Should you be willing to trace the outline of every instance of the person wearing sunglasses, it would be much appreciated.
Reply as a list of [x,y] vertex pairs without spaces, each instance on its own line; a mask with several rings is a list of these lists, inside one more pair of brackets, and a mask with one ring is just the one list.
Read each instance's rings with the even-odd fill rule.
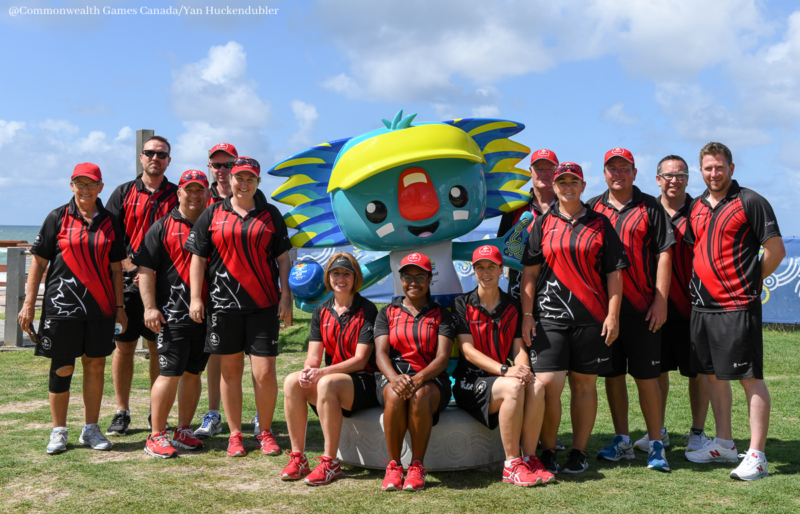
[[499,279],[503,271],[502,254],[496,246],[484,245],[473,251],[472,264],[478,284],[474,290],[456,298],[454,303],[459,347],[459,359],[454,375],[453,397],[459,406],[492,431],[499,426],[506,457],[503,472],[503,482],[525,487],[549,482],[555,479],[555,475],[547,471],[535,455],[544,411],[544,390],[535,388],[535,377],[531,370],[529,356],[521,334],[521,316],[519,302],[499,289]]
[[[202,323],[207,316],[206,352],[220,355],[221,377],[221,395],[231,433],[228,445],[228,456],[245,456],[241,429],[243,354],[250,355],[256,407],[262,430],[257,437],[263,455],[277,455],[281,452],[271,428],[278,390],[275,364],[278,350],[280,320],[290,315],[292,307],[288,278],[291,265],[288,251],[291,247],[286,226],[278,209],[255,195],[259,185],[261,169],[257,160],[247,157],[237,157],[231,171],[231,195],[207,208],[194,225],[184,248],[193,254],[190,270],[191,305],[190,316],[196,323]],[[202,287],[204,276],[208,282],[208,298],[203,302]]]
[[[598,375],[611,369],[612,346],[619,333],[619,315],[622,298],[622,270],[630,265],[620,238],[607,217],[588,208],[580,199],[586,184],[581,166],[572,162],[563,162],[554,171],[554,190],[558,200],[550,210],[535,221],[523,256],[522,309],[522,336],[529,348],[531,366],[536,373],[536,388],[554,388],[556,394],[547,396],[545,402],[551,402],[551,397],[559,400],[553,404],[546,405],[540,437],[543,449],[539,458],[549,472],[581,473],[588,469],[586,447],[596,419],[597,407],[597,392],[596,383]],[[556,436],[561,419],[561,396],[568,373],[570,386],[573,444],[563,468],[559,466],[555,452]]]
[[[291,442],[290,461],[280,475],[283,480],[297,480],[308,474],[304,482],[309,485],[326,485],[343,474],[337,456],[343,417],[350,417],[354,412],[377,406],[375,375],[373,328],[378,311],[374,304],[357,293],[363,283],[363,276],[356,258],[349,253],[338,252],[329,259],[323,280],[327,289],[334,295],[315,309],[311,319],[308,354],[302,370],[289,374],[284,383],[284,404],[287,426]],[[319,463],[311,473],[305,453],[308,404],[319,417],[324,437],[324,452],[318,459]]]
[[[432,427],[438,423],[439,415],[448,405],[451,394],[451,383],[446,372],[455,334],[455,321],[450,312],[432,299],[429,291],[433,267],[428,257],[415,251],[402,259],[398,270],[405,296],[396,298],[379,312],[375,324],[376,359],[379,370],[376,376],[378,402],[384,407],[384,429],[390,461],[382,485],[384,491],[404,490],[417,491],[424,489],[426,473],[423,461],[429,441]],[[401,462],[401,453],[406,430],[411,436],[411,462],[404,482],[404,471]]]
[[[66,451],[68,438],[67,421],[71,382],[77,357],[82,363],[84,414],[85,424],[78,441],[96,450],[111,450],[113,444],[104,437],[98,425],[103,390],[106,359],[115,349],[113,336],[116,322],[126,329],[127,319],[123,304],[122,261],[126,257],[123,241],[123,233],[115,216],[105,209],[98,196],[103,190],[102,175],[99,167],[91,162],[75,165],[70,185],[74,195],[70,202],[52,211],[47,217],[31,248],[33,258],[27,281],[27,293],[18,319],[21,329],[30,334],[36,343],[35,355],[51,359],[49,374],[49,399],[53,428],[46,451],[50,455]],[[39,333],[35,335],[32,325],[39,286],[47,270]]]
[[[124,234],[124,243],[128,257],[122,262],[125,291],[125,307],[129,320],[127,330],[116,335],[117,349],[112,360],[112,373],[117,405],[117,410],[105,435],[125,435],[131,422],[130,399],[134,365],[134,353],[138,339],[142,337],[146,341],[149,353],[149,371],[151,387],[159,375],[158,356],[155,334],[144,325],[144,308],[138,285],[139,280],[138,269],[131,260],[138,250],[148,229],[159,219],[170,213],[178,205],[177,194],[178,187],[166,178],[165,172],[170,162],[170,145],[166,138],[156,135],[146,140],[139,158],[144,172],[134,180],[122,184],[115,189],[108,200],[107,209],[118,218]],[[148,427],[151,420],[148,414]]]

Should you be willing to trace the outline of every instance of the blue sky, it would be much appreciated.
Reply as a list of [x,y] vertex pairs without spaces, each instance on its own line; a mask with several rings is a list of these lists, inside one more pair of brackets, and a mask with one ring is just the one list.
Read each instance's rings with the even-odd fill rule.
[[[372,130],[398,110],[418,113],[418,121],[478,116],[511,119],[528,127],[514,139],[534,149],[549,147],[562,159],[581,163],[588,175],[587,196],[603,192],[602,158],[605,151],[618,145],[631,149],[637,160],[639,188],[656,195],[655,164],[670,152],[682,155],[691,165],[690,193],[704,190],[697,163],[698,149],[713,139],[732,147],[738,182],[759,192],[774,205],[784,235],[800,235],[800,219],[793,213],[800,184],[800,13],[796,2],[764,2],[749,0],[613,0],[544,2],[451,0],[429,1],[279,0],[268,4],[279,11],[271,15],[141,15],[148,2],[64,0],[12,1],[0,14],[4,38],[15,43],[5,51],[0,118],[0,147],[7,162],[0,173],[0,225],[39,225],[49,211],[69,200],[68,178],[75,163],[96,162],[104,172],[107,199],[114,186],[134,176],[135,130],[147,127],[169,138],[173,147],[170,178],[189,168],[205,169],[207,148],[225,140],[267,167],[311,145]],[[9,8],[77,8],[88,6],[136,10],[136,15],[10,15]],[[184,0],[171,6],[253,8],[259,5],[248,1]],[[279,182],[271,177],[261,185],[270,193]]]

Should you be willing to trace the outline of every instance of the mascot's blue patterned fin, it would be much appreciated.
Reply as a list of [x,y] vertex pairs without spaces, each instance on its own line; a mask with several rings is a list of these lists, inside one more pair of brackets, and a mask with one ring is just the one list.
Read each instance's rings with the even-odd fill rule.
[[289,178],[286,182],[274,191],[271,198],[293,207],[284,217],[287,227],[296,229],[297,233],[291,237],[292,244],[297,247],[312,248],[329,247],[348,244],[337,223],[332,208],[332,203],[327,188],[332,168],[339,152],[349,138],[320,144],[292,156],[276,165],[268,171],[270,175]]
[[530,174],[526,171],[516,168],[515,165],[529,154],[530,149],[523,145],[508,139],[526,128],[523,124],[507,120],[469,118],[443,122],[452,125],[465,131],[476,141],[486,160],[485,175],[487,190],[487,209],[485,218],[491,218],[522,207],[529,201],[530,195],[521,188],[530,180]]

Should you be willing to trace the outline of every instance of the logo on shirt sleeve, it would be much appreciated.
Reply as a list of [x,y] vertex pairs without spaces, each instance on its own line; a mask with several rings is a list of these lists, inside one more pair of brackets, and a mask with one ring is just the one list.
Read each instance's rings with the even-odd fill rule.
[[196,233],[194,232],[190,232],[189,236],[187,237],[186,244],[194,244],[196,240]]

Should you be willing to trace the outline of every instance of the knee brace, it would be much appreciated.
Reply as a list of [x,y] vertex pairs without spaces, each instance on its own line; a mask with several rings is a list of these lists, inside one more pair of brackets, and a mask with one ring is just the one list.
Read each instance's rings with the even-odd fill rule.
[[[49,392],[56,394],[67,392],[70,390],[71,381],[74,371],[75,359],[52,359],[49,376]],[[67,376],[62,377],[57,374],[57,370],[66,366],[73,366],[73,373]]]

